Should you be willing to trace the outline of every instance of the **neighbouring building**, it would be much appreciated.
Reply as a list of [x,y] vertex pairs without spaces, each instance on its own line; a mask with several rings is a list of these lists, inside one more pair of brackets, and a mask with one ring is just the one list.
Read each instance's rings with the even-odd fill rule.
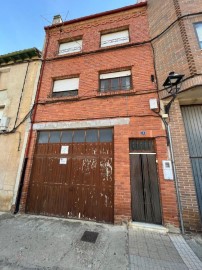
[[[167,121],[170,127],[173,145],[175,165],[179,190],[182,212],[182,218],[185,230],[201,230],[202,206],[202,50],[202,0],[168,0],[164,1],[160,0],[147,0],[150,35],[153,40],[152,42],[154,49],[156,70],[158,81],[158,88],[161,90],[164,82],[169,73],[173,71],[179,74],[185,75],[179,93],[171,106]],[[170,99],[169,95],[164,91],[160,91],[160,97],[165,105]]]
[[150,43],[144,43],[150,39],[146,3],[141,3],[130,6],[64,22],[63,23],[60,16],[54,16],[53,25],[45,27],[46,36],[42,68],[38,91],[36,110],[33,115],[33,123],[28,150],[28,160],[21,200],[20,211],[28,213],[64,217],[77,218],[110,223],[119,223],[131,220],[165,225],[172,229],[179,228],[178,209],[174,181],[170,179],[165,179],[163,171],[163,161],[169,160],[165,128],[160,116],[154,111],[159,109],[156,103],[158,97],[156,85],[154,81],[153,51]]
[[23,166],[24,154],[29,131],[29,119],[37,87],[37,82],[39,77],[41,62],[40,58],[41,54],[39,50],[35,48],[33,48],[2,55],[0,55],[0,154],[0,211],[10,211],[13,203],[14,205],[17,196],[21,173]]

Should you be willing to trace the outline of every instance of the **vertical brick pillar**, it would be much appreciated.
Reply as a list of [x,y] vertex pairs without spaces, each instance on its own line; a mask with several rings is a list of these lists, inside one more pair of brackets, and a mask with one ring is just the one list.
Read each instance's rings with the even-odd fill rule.
[[195,185],[193,177],[191,163],[189,157],[189,151],[185,132],[183,120],[180,107],[178,99],[171,105],[170,116],[170,126],[174,152],[175,160],[176,171],[179,184],[179,188],[181,200],[182,208],[182,212],[185,230],[195,230],[200,231],[202,228],[200,222],[200,217],[196,193]]

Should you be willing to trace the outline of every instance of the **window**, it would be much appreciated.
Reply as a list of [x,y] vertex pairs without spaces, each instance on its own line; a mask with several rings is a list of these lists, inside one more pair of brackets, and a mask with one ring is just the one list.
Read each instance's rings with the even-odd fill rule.
[[78,95],[79,82],[79,78],[73,78],[69,79],[55,80],[54,83],[52,96],[55,97],[71,96],[75,96]]
[[202,22],[200,23],[196,23],[195,26],[196,31],[199,43],[201,50],[202,48]]
[[4,107],[0,107],[0,122],[1,124],[1,120],[3,116],[3,113]]
[[67,54],[69,53],[80,52],[82,48],[82,40],[77,40],[73,41],[62,43],[59,45],[59,55]]
[[6,70],[2,70],[0,73],[0,90],[5,90],[7,89],[7,85],[9,73],[9,69],[4,69]]
[[113,129],[111,128],[103,128],[99,129],[87,129],[69,130],[65,130],[59,131],[61,130],[47,131],[39,131],[38,134],[38,143],[40,144],[55,143],[63,143],[61,144],[68,143],[68,144],[75,143],[85,143],[112,142],[113,140]]
[[101,37],[101,47],[105,47],[115,45],[129,42],[129,31],[127,30],[124,30],[120,31],[106,34],[102,34]]
[[131,72],[129,69],[128,71],[114,72],[115,73],[100,74],[100,91],[102,92],[109,91],[126,90],[130,90],[131,88]]

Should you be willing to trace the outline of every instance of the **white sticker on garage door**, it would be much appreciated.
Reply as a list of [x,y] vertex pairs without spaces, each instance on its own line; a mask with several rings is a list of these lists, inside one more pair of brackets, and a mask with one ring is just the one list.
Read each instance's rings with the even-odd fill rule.
[[61,146],[61,154],[68,154],[69,150],[69,146]]
[[67,164],[67,158],[60,158],[60,163],[58,164]]

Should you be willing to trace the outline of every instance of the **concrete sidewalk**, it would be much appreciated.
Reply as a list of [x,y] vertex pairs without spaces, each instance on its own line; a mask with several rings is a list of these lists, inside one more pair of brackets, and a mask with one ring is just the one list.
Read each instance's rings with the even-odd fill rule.
[[137,269],[145,270],[150,269],[161,270],[159,269],[182,270],[186,269],[201,270],[202,268],[202,263],[180,234],[175,234],[161,233],[140,229],[129,227],[129,246],[130,270]]
[[[27,215],[20,215],[14,216],[10,214],[4,214],[0,216],[0,270],[32,270],[36,269],[41,270],[86,270],[90,269],[95,270],[105,270],[152,269],[156,270],[161,269],[173,269],[177,270],[186,269],[202,269],[201,261],[194,254],[181,235],[165,234],[138,229],[125,225],[121,226],[106,225],[96,223],[53,218],[39,217]],[[93,243],[82,241],[81,239],[85,231],[98,233],[97,240]]]
[[[9,215],[0,215],[0,269],[3,270],[43,270],[47,269],[52,270],[78,270],[97,269],[104,270],[108,269],[115,270],[121,270],[128,269],[128,261],[127,230],[126,226],[114,226],[106,225],[90,222],[70,221],[62,219],[47,218],[24,215],[13,216]],[[80,240],[85,231],[89,231],[98,232],[99,234],[95,244],[86,242]]]

